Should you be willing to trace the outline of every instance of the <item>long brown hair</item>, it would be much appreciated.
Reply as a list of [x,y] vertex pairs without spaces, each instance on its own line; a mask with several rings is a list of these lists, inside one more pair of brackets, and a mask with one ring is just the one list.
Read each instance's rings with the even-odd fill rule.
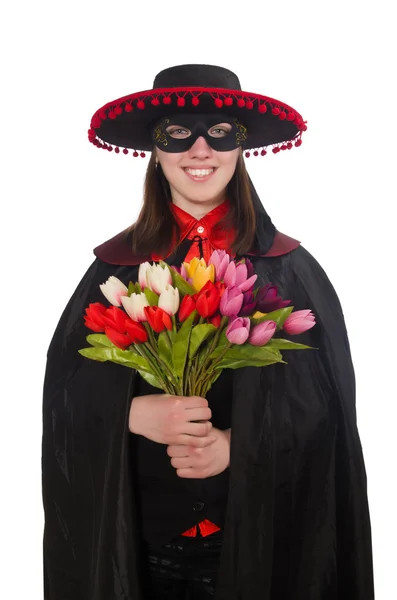
[[[180,231],[169,206],[172,200],[169,184],[159,163],[156,168],[155,152],[152,152],[145,178],[143,204],[137,220],[130,228],[133,254],[146,255],[154,254],[163,255],[170,251],[174,234],[177,241],[180,237]],[[233,227],[236,231],[236,237],[230,249],[233,253],[242,254],[251,251],[254,241],[256,226],[256,215],[251,194],[249,180],[242,154],[240,153],[237,162],[235,171],[227,187],[226,193],[231,205],[231,209],[225,217],[218,223],[218,227],[227,229]]]

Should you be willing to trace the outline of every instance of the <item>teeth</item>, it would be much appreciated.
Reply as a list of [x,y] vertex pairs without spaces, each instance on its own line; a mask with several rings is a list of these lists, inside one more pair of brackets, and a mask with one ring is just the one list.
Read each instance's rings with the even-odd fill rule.
[[186,168],[185,171],[196,177],[202,177],[206,176],[210,174],[214,171],[214,168],[208,169],[192,169]]

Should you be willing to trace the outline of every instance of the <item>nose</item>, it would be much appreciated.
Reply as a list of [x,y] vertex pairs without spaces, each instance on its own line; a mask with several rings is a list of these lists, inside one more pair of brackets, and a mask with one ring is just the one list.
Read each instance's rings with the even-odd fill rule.
[[203,136],[199,136],[189,150],[189,157],[194,158],[196,157],[202,159],[212,156],[212,150],[211,148]]

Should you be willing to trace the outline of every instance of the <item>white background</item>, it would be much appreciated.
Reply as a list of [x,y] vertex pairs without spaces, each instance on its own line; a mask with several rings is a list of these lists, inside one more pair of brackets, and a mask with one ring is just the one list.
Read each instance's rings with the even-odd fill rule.
[[140,206],[146,159],[104,152],[88,143],[86,133],[95,110],[112,99],[151,87],[156,73],[169,66],[190,62],[224,65],[238,74],[243,90],[260,93],[287,102],[309,122],[301,148],[247,161],[247,166],[264,205],[279,230],[300,240],[322,265],[340,297],[346,320],[356,373],[358,425],[366,463],[372,530],[377,600],[389,600],[395,593],[396,526],[395,373],[392,350],[395,333],[395,225],[392,214],[396,198],[395,173],[396,98],[392,87],[395,75],[391,2],[306,1],[260,2],[183,2],[75,0],[67,2],[19,2],[2,12],[1,177],[2,350],[1,519],[1,596],[10,600],[42,600],[41,397],[47,347],[65,304],[93,259],[92,248],[119,232],[135,220]]

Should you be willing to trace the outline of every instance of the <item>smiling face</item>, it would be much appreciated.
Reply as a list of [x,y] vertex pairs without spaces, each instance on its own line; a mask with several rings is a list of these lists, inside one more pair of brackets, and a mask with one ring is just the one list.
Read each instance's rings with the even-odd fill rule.
[[[161,125],[161,135],[157,136],[164,142],[156,144],[156,155],[166,178],[169,183],[173,202],[191,214],[199,218],[223,202],[226,197],[226,187],[234,174],[238,157],[241,149],[236,143],[236,127],[232,119],[216,122],[215,118],[208,118],[201,119],[190,115],[190,119],[178,117],[164,120]],[[161,144],[167,149],[162,151]]]

